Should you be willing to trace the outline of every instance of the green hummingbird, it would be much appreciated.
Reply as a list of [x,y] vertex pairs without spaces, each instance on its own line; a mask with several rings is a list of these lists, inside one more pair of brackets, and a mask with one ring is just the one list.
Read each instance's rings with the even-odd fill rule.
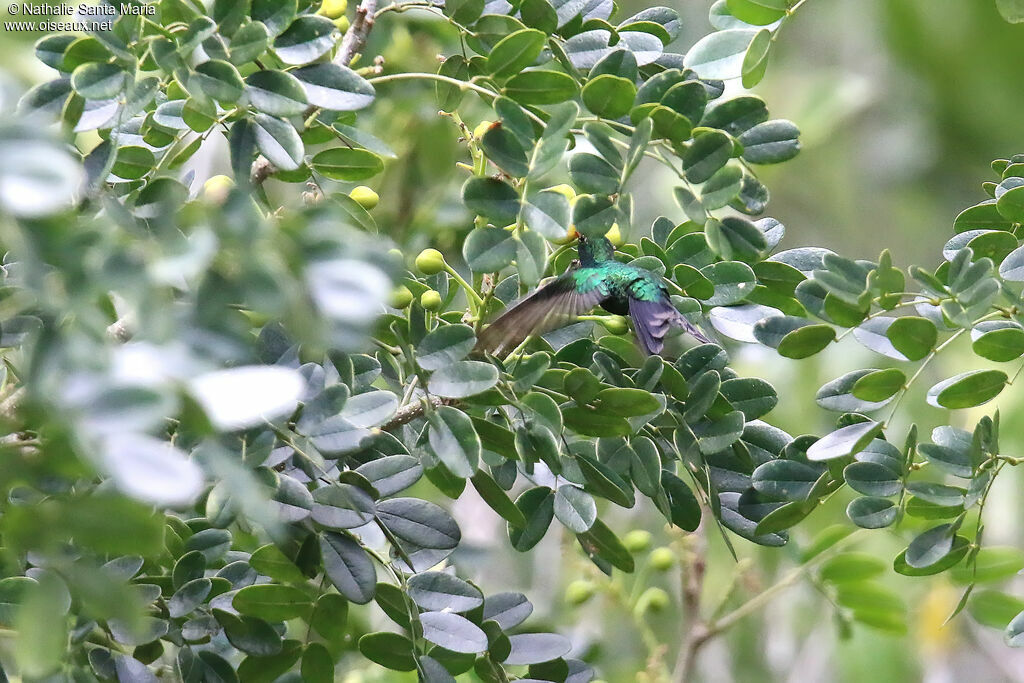
[[480,333],[475,350],[501,356],[514,349],[532,334],[541,334],[569,323],[577,316],[586,313],[598,305],[611,313],[630,316],[641,347],[647,355],[659,354],[663,350],[665,337],[671,326],[680,327],[700,341],[709,342],[706,336],[680,314],[673,305],[662,278],[647,270],[615,261],[613,244],[605,237],[587,238],[580,235],[578,249],[579,256],[563,274],[543,285],[507,308],[492,324]]

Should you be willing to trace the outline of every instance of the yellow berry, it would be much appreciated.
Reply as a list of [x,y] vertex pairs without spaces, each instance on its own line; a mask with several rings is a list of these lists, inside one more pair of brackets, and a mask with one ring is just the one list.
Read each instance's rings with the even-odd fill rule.
[[413,296],[410,290],[404,286],[400,286],[392,292],[390,302],[392,307],[399,309],[403,309],[410,305],[413,299]]
[[332,19],[336,19],[344,15],[348,5],[347,0],[324,0],[320,8],[317,13]]
[[652,587],[646,590],[639,598],[637,604],[637,608],[640,612],[649,611],[655,612],[662,611],[670,605],[671,601],[670,597],[662,588]]
[[423,308],[427,310],[434,311],[438,310],[442,304],[442,299],[440,293],[432,289],[423,293],[420,297],[420,303]]
[[494,125],[494,121],[484,120],[477,125],[472,134],[474,139],[478,139],[482,138],[485,133]]
[[[613,334],[620,335],[624,334],[628,332],[628,326],[626,320],[623,316],[613,315],[603,316],[600,321],[607,331]],[[648,533],[648,544],[650,539]]]
[[615,247],[620,247],[624,242],[624,241],[617,223],[614,223],[608,231],[605,236]]
[[341,16],[334,20],[334,23],[338,30],[343,33],[347,32],[350,26],[350,21],[347,16]]
[[376,207],[379,201],[379,196],[374,190],[366,186],[361,185],[354,188],[348,195],[366,210],[371,210]]
[[233,179],[225,175],[217,175],[208,179],[203,186],[203,193],[206,198],[215,203],[223,203],[229,192],[235,185]]
[[422,251],[415,259],[415,265],[418,270],[426,275],[433,275],[438,273],[445,269],[446,264],[443,255],[437,249],[429,248]]
[[666,571],[672,567],[676,560],[675,554],[670,548],[662,546],[654,549],[649,556],[650,563],[653,568],[659,571]]
[[623,545],[632,553],[638,553],[647,549],[650,545],[652,537],[649,531],[637,529],[629,532],[623,537]]
[[581,605],[590,599],[593,595],[595,591],[595,587],[592,582],[585,580],[574,580],[566,587],[565,598],[566,602],[571,605]]

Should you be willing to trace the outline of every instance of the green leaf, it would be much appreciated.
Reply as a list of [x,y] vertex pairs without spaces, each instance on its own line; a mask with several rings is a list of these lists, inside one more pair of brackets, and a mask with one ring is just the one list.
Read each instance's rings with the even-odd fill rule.
[[526,552],[535,546],[543,538],[554,517],[554,493],[550,488],[538,486],[523,492],[517,499],[515,504],[525,520],[524,526],[514,526],[510,522],[508,529],[509,538],[513,547],[520,552]]
[[[800,327],[785,334],[778,344],[777,349],[781,356],[794,359],[802,359],[815,354],[822,350],[836,339],[836,333],[834,328],[825,324],[813,324]],[[766,322],[769,326],[774,318],[769,318]],[[755,325],[755,336],[757,331]]]
[[619,190],[620,174],[618,170],[602,158],[594,154],[580,152],[571,157],[569,165],[570,177],[574,184],[584,192],[599,194],[616,194]]
[[272,543],[258,548],[250,557],[249,563],[254,570],[277,581],[289,583],[305,583],[306,578],[295,564],[290,560]]
[[461,533],[457,525],[450,515],[437,505],[423,500],[412,498],[396,498],[378,502],[378,518],[397,537],[421,547],[445,550],[454,549],[461,539]]
[[506,96],[522,104],[544,105],[560,103],[569,100],[576,95],[578,87],[576,81],[570,76],[565,73],[541,69],[520,72],[508,80],[502,90]]
[[1019,282],[1024,281],[1024,245],[1016,249],[1006,256],[999,266],[999,275],[1005,280],[1013,282]]
[[488,640],[486,634],[477,626],[466,618],[450,612],[426,612],[420,615],[420,621],[423,631],[423,638],[428,641],[453,652],[466,653],[479,653],[485,651],[488,646]]
[[577,538],[586,554],[593,559],[598,558],[606,561],[623,572],[632,573],[634,569],[634,561],[632,556],[618,538],[599,518],[594,523],[590,530],[582,534],[578,534]]
[[691,489],[677,476],[667,469],[661,471],[661,483],[669,500],[670,520],[674,525],[686,531],[692,532],[699,527],[701,519],[701,507]]
[[301,617],[308,617],[312,606],[306,593],[293,587],[274,584],[259,584],[245,587],[236,593],[232,601],[232,606],[241,613],[271,621],[284,621]]
[[632,80],[611,74],[600,74],[588,81],[582,91],[582,97],[587,109],[598,116],[610,119],[617,119],[628,114],[633,105],[636,92],[636,88]]
[[952,409],[960,409],[974,407],[985,403],[996,397],[1006,385],[1009,378],[1004,372],[996,370],[975,370],[962,373],[936,384],[929,389],[926,400],[930,405]]
[[755,125],[739,136],[739,141],[743,146],[742,158],[750,163],[759,164],[771,164],[783,162],[796,156],[800,150],[799,135],[799,129],[792,122],[785,120],[772,120]]
[[560,522],[573,532],[582,533],[591,528],[597,518],[597,508],[593,498],[582,489],[570,484],[564,484],[557,489],[554,501],[554,513]]
[[268,69],[255,72],[246,78],[246,93],[252,105],[262,112],[276,116],[287,117],[302,113],[307,105],[307,98],[301,82],[292,73]]
[[831,557],[822,564],[819,573],[821,579],[828,582],[836,583],[867,580],[875,577],[884,572],[887,566],[885,562],[871,554],[860,552],[847,552]]
[[876,436],[881,432],[884,424],[872,421],[867,421],[842,427],[820,439],[807,449],[807,458],[812,461],[825,461],[855,454],[861,450]]
[[338,147],[318,152],[311,160],[310,165],[314,170],[331,179],[342,181],[359,181],[368,179],[383,171],[383,162],[378,156],[367,150],[354,148]]
[[228,50],[230,62],[236,66],[240,66],[253,61],[263,55],[268,45],[269,39],[269,34],[266,26],[261,21],[252,21],[240,27],[231,38]]
[[480,18],[485,6],[485,0],[452,0],[451,3],[446,2],[443,9],[444,13],[458,23],[467,26]]
[[964,506],[965,498],[965,489],[929,482],[914,481],[907,484],[907,491],[917,498],[942,507]]
[[923,317],[906,316],[895,319],[885,333],[895,348],[909,360],[920,360],[930,353],[936,344],[938,331],[934,323]]
[[956,567],[951,573],[951,577],[956,583],[965,584],[995,582],[1004,581],[1010,579],[1024,569],[1024,552],[1017,548],[1011,547],[988,546],[980,549],[973,559],[973,567],[970,561],[965,566]]
[[520,209],[520,198],[518,192],[509,184],[503,181],[488,177],[472,177],[463,185],[462,192],[463,202],[469,210],[492,221],[497,224],[504,225],[515,221]]
[[741,76],[744,57],[751,42],[757,34],[758,30],[737,28],[714,32],[702,38],[688,50],[684,58],[684,65],[705,79],[728,79]]
[[411,671],[416,670],[415,647],[411,640],[404,635],[388,632],[377,632],[363,635],[358,642],[359,652],[368,659],[388,669],[399,671]]
[[973,341],[972,348],[974,353],[986,359],[998,362],[1005,362],[1017,359],[1024,354],[1024,330],[1015,325],[1011,327],[996,328],[984,332]]
[[418,345],[416,361],[423,370],[433,371],[449,365],[466,357],[473,348],[476,342],[475,334],[472,328],[466,325],[442,325],[426,335]]
[[756,26],[762,26],[771,24],[787,15],[788,5],[787,0],[727,0],[726,4],[731,15],[743,22]]
[[281,637],[270,624],[261,619],[247,616],[238,617],[230,613],[214,609],[213,614],[224,629],[225,634],[229,642],[240,650],[250,655],[261,657],[269,657],[281,653],[283,645]]
[[540,30],[547,34],[553,33],[558,28],[558,17],[554,7],[548,0],[525,0],[520,6],[520,17],[527,26]]
[[858,497],[849,503],[846,510],[847,515],[858,527],[870,529],[883,528],[889,526],[896,521],[900,508],[892,501],[884,498],[872,497]]
[[599,403],[599,410],[623,417],[631,417],[649,414],[659,410],[660,404],[656,397],[646,390],[627,388],[608,388],[601,391],[597,394],[596,399]]
[[504,659],[503,664],[512,666],[519,665],[529,665],[552,661],[564,656],[570,652],[572,645],[568,639],[560,635],[549,633],[526,633],[509,636],[511,647],[510,655]]
[[229,103],[236,102],[242,95],[245,85],[236,68],[230,63],[220,60],[210,60],[195,66],[195,72],[189,76],[189,87],[196,87],[207,96],[220,102]]
[[885,465],[874,462],[855,462],[847,466],[843,472],[843,477],[848,485],[857,492],[871,497],[884,497],[896,495],[904,488],[899,473],[894,471]]
[[822,474],[822,469],[797,461],[779,459],[766,462],[758,466],[751,475],[751,485],[759,492],[774,498],[790,501],[800,501],[805,500]]
[[128,82],[128,74],[123,67],[114,64],[90,62],[81,65],[75,68],[71,76],[71,85],[78,94],[87,99],[106,99],[114,97],[124,89]]
[[715,285],[715,294],[706,301],[709,306],[722,306],[738,303],[754,290],[756,283],[756,277],[752,269],[745,263],[733,261],[727,261],[709,265],[701,269],[701,273]]
[[527,524],[524,515],[489,473],[481,469],[476,472],[471,479],[474,487],[482,499],[496,512],[512,526],[523,527]]
[[956,528],[953,524],[944,524],[932,528],[918,535],[910,544],[902,557],[908,566],[914,569],[923,569],[936,564],[953,551]]
[[968,613],[979,623],[992,628],[1003,629],[1017,615],[1024,610],[1024,600],[1002,592],[993,590],[974,591],[967,606]]
[[419,607],[429,611],[441,611],[447,609],[453,612],[463,613],[484,605],[483,595],[476,587],[448,573],[438,571],[422,572],[408,579],[408,595]]
[[761,81],[766,71],[769,56],[772,45],[772,33],[767,29],[761,29],[751,42],[745,54],[741,69],[742,77],[742,85],[746,88],[751,88]]
[[547,41],[547,36],[544,32],[534,29],[522,29],[506,36],[493,47],[487,59],[487,71],[500,78],[511,76],[518,73],[535,62],[539,56]]
[[549,240],[560,240],[566,237],[571,218],[571,210],[569,200],[560,192],[544,190],[533,195],[523,202],[522,209],[523,218],[527,226]]
[[516,256],[516,242],[511,233],[501,228],[489,227],[473,229],[463,243],[463,256],[470,267],[474,272],[496,272],[509,265]]
[[502,125],[492,125],[483,135],[480,142],[485,155],[490,160],[511,176],[518,177],[526,176],[529,172],[529,162],[527,151],[522,142],[516,134]]
[[498,380],[498,371],[493,365],[481,361],[463,360],[446,366],[434,372],[428,382],[428,389],[430,393],[446,398],[463,398],[483,392],[495,385]]
[[691,145],[682,156],[682,164],[688,180],[693,183],[703,183],[723,167],[733,154],[733,141],[726,134],[719,131],[709,131],[695,138]]
[[314,502],[311,511],[311,518],[318,524],[333,529],[347,529],[360,527],[372,521],[374,514],[374,501],[368,493],[354,485],[341,483],[322,486],[313,492]]
[[312,683],[332,683],[335,679],[334,662],[330,652],[325,645],[316,642],[306,644],[302,658],[300,670],[303,681],[308,681]]
[[370,105],[375,97],[375,91],[372,85],[354,71],[346,67],[330,62],[309,65],[289,72],[303,84],[307,99],[311,105],[334,111],[350,111],[362,109]]
[[858,378],[852,387],[851,392],[853,396],[862,400],[876,402],[886,400],[898,392],[906,382],[906,375],[896,367],[882,370],[874,370]]
[[153,154],[148,148],[137,146],[126,146],[118,148],[116,159],[111,171],[116,176],[127,179],[139,179],[155,168],[156,161]]
[[304,147],[301,139],[293,126],[287,121],[264,114],[255,114],[253,118],[255,139],[260,152],[277,168],[285,171],[298,169],[303,162]]
[[280,59],[287,64],[296,65],[308,64],[327,52],[333,47],[337,30],[333,22],[325,17],[313,14],[304,14],[295,19],[274,41],[274,50]]
[[721,219],[709,218],[705,224],[705,234],[709,247],[721,258],[725,261],[737,260],[751,263],[762,260],[768,249],[768,244],[764,234],[754,223],[744,218],[736,216],[729,216]]
[[594,238],[605,235],[619,217],[619,211],[609,197],[601,195],[588,195],[578,196],[573,209],[573,222],[578,232],[585,236]]
[[430,446],[448,470],[457,477],[466,478],[472,477],[477,470],[482,449],[480,440],[474,428],[472,420],[463,412],[451,406],[441,406],[428,415],[429,430],[428,430]]
[[328,531],[320,535],[320,546],[325,574],[342,596],[357,604],[365,604],[373,599],[376,583],[376,572],[369,556],[351,537],[345,534]]
[[1014,23],[1020,23],[1024,22],[1024,3],[1020,0],[996,0],[996,7],[1001,15],[1007,22]]

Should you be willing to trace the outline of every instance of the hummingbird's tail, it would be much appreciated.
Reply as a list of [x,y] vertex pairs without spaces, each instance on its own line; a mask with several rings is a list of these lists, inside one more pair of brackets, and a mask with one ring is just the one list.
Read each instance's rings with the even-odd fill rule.
[[664,339],[671,326],[680,327],[692,336],[703,343],[711,342],[700,330],[679,313],[667,297],[651,301],[629,298],[629,313],[634,325],[636,334],[642,348],[649,355],[660,354],[664,346]]

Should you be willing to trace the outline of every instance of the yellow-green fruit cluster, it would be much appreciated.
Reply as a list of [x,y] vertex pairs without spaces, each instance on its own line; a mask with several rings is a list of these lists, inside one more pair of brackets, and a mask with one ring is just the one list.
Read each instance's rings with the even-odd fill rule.
[[316,13],[332,19],[337,19],[343,16],[347,9],[348,4],[347,0],[324,0],[320,8]]
[[403,285],[398,287],[392,292],[390,302],[392,307],[398,309],[403,309],[409,306],[414,298],[413,295],[409,289]]
[[349,196],[364,208],[369,211],[376,207],[379,201],[379,195],[372,189],[366,186],[361,185],[354,188],[350,191]]
[[229,192],[235,185],[233,179],[225,175],[216,175],[208,179],[203,186],[203,195],[212,202],[220,204],[224,202]]
[[415,267],[422,273],[426,275],[434,275],[446,269],[446,264],[444,257],[437,249],[429,248],[422,251],[415,259]]
[[568,604],[576,606],[581,605],[590,599],[594,595],[596,588],[592,581],[584,580],[574,580],[567,586],[565,594],[565,599]]
[[442,299],[440,293],[435,290],[431,289],[423,293],[420,297],[420,304],[425,310],[434,311],[439,310],[442,304]]
[[676,560],[676,556],[670,548],[662,546],[654,549],[649,556],[650,564],[655,570],[662,571],[666,571],[672,567]]
[[636,529],[629,532],[623,537],[623,545],[632,553],[638,553],[644,551],[650,546],[652,538],[651,533],[645,530]]
[[652,587],[646,590],[639,598],[637,604],[638,611],[643,612],[647,611],[656,612],[662,611],[670,605],[671,601],[670,597],[662,588]]

